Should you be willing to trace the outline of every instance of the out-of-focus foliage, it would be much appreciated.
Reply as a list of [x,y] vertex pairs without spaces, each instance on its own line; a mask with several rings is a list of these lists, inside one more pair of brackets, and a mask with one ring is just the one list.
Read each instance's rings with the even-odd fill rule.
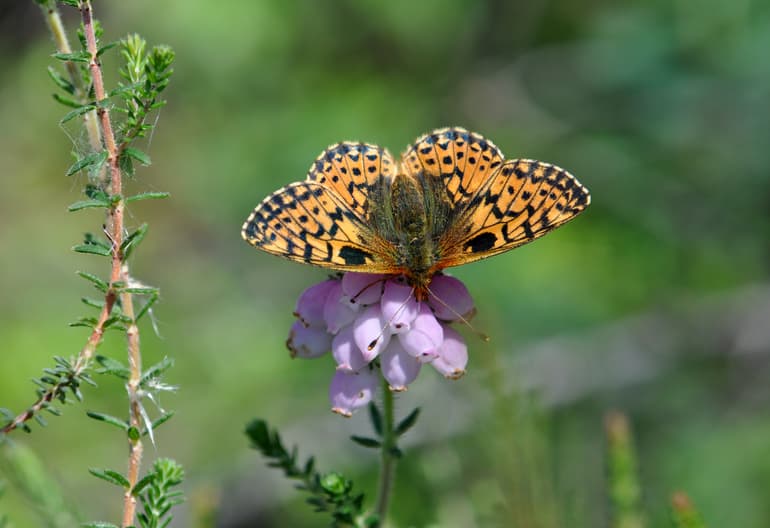
[[[456,270],[477,299],[476,326],[492,337],[490,345],[470,338],[469,373],[459,383],[423,378],[396,402],[400,414],[419,404],[424,413],[403,447],[392,511],[395,525],[486,526],[501,518],[512,526],[606,526],[609,519],[602,419],[607,408],[624,409],[634,425],[643,502],[649,526],[668,526],[670,493],[685,489],[708,526],[764,526],[770,523],[770,422],[767,417],[770,358],[770,250],[770,104],[770,5],[758,0],[653,2],[354,1],[205,3],[139,0],[99,4],[108,42],[136,30],[152,42],[166,42],[176,50],[175,77],[157,134],[144,145],[154,164],[129,182],[127,192],[171,191],[168,201],[131,203],[127,226],[152,225],[133,271],[164,291],[154,310],[157,337],[147,321],[142,344],[148,365],[170,355],[177,361],[169,382],[182,386],[179,394],[162,396],[177,412],[158,439],[163,451],[186,466],[189,518],[178,517],[179,526],[194,525],[193,513],[219,508],[219,526],[282,526],[318,522],[295,507],[301,499],[250,450],[242,426],[256,415],[280,426],[285,440],[317,455],[319,465],[344,471],[363,490],[374,486],[375,456],[349,442],[348,435],[367,432],[365,416],[346,421],[327,412],[328,358],[312,362],[290,361],[284,345],[295,297],[324,273],[258,253],[239,240],[239,228],[251,208],[268,193],[302,177],[319,152],[330,143],[350,138],[378,143],[398,152],[419,134],[443,125],[460,125],[488,136],[510,157],[531,157],[555,163],[573,172],[592,192],[593,204],[582,217],[530,246]],[[53,48],[31,1],[32,18],[17,7],[0,7],[0,138],[0,267],[1,405],[22,410],[35,394],[29,380],[56,355],[76,354],[86,335],[65,325],[79,313],[84,287],[74,270],[100,272],[69,249],[101,212],[67,213],[80,188],[63,174],[88,141],[75,120],[57,129],[59,115],[46,70]],[[122,415],[125,397],[119,382],[96,378],[107,390],[84,389],[85,403],[23,441],[37,452],[75,510],[93,518],[114,518],[121,501],[88,476],[87,466],[110,467],[124,458],[124,443],[84,415],[91,408]],[[17,488],[7,487],[2,503],[19,527],[39,523]],[[109,338],[99,353],[123,358],[123,343]]]

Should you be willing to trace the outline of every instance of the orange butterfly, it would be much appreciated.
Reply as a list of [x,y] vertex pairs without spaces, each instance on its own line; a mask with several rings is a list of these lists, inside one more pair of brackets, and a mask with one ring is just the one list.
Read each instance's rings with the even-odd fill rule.
[[398,164],[386,149],[366,143],[343,142],[330,147],[320,155],[311,167],[305,181],[290,184],[267,197],[251,214],[242,227],[242,238],[257,248],[292,260],[343,271],[404,275],[415,290],[418,299],[426,299],[428,286],[434,274],[445,268],[460,265],[504,252],[536,239],[575,217],[590,204],[590,193],[568,172],[551,164],[525,159],[505,160],[500,150],[489,140],[460,128],[444,128],[423,136],[407,149]]

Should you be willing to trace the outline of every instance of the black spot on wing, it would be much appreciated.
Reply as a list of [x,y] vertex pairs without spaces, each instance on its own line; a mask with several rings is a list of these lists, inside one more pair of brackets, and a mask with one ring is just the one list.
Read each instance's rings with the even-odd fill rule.
[[492,233],[486,232],[488,233],[483,233],[471,239],[465,244],[464,249],[473,253],[485,251],[494,247],[497,237]]
[[366,263],[367,259],[372,261],[372,255],[369,253],[358,248],[350,246],[343,246],[339,251],[339,257],[343,259],[347,265],[362,265]]

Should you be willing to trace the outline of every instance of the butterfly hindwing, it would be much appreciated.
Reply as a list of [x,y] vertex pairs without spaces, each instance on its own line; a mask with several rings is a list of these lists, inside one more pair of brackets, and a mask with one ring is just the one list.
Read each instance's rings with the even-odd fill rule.
[[381,238],[332,190],[317,182],[297,182],[287,186],[267,197],[251,214],[243,225],[242,236],[250,244],[267,252],[293,260],[339,270],[362,271],[385,273],[392,269],[392,247]]
[[441,267],[458,265],[477,260],[509,250],[536,239],[578,215],[590,204],[590,195],[577,179],[565,170],[553,165],[534,160],[521,159],[507,161],[488,179],[467,204],[464,212],[440,239]]

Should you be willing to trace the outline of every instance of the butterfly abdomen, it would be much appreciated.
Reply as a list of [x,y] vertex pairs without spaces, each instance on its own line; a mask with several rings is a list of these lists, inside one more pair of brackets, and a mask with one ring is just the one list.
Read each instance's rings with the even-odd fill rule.
[[397,261],[401,268],[405,270],[408,277],[412,277],[425,275],[435,262],[432,240],[429,235],[429,223],[422,190],[414,179],[404,174],[399,174],[394,178],[390,191],[389,209],[388,213],[392,220],[392,231],[389,235],[390,240],[394,243],[397,249]]

